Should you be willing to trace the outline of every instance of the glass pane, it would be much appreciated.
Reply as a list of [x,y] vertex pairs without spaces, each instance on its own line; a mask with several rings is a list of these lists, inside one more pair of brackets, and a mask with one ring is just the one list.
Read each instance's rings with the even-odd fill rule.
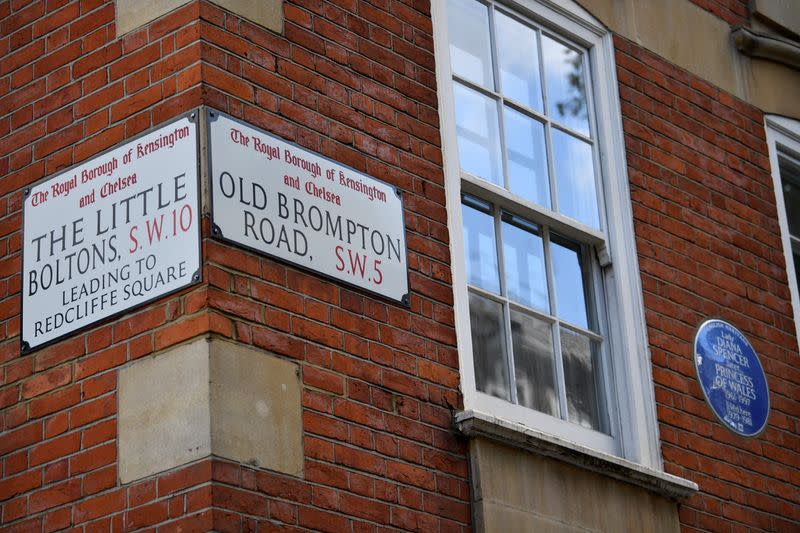
[[554,165],[557,185],[559,212],[595,228],[599,228],[599,219],[592,152],[591,146],[575,137],[556,129],[552,129]]
[[606,423],[601,414],[604,410],[600,398],[603,388],[599,357],[599,343],[595,342],[584,336],[569,330],[561,328],[561,348],[564,371],[568,413],[568,420],[579,425],[601,431],[605,430]]
[[779,169],[781,178],[783,185],[783,194],[786,213],[790,234],[800,237],[800,167],[787,158],[779,157]]
[[454,88],[456,119],[460,163],[462,170],[482,178],[502,187],[504,183],[502,174],[497,106],[495,101],[458,83],[454,83]]
[[542,94],[539,71],[538,48],[535,31],[503,14],[497,11],[496,20],[496,31],[498,51],[498,59],[501,78],[501,85],[503,94],[521,103],[538,111],[543,111]]
[[585,95],[585,75],[583,71],[582,54],[547,37],[542,34],[542,47],[548,103],[548,112],[552,119],[561,123],[569,128],[589,136],[589,127],[587,101]]
[[499,276],[495,236],[494,220],[491,215],[466,205],[462,205],[462,219],[464,231],[464,241],[467,271],[468,283],[495,293],[500,293]]
[[793,251],[793,257],[795,274],[797,285],[800,288],[800,255],[797,251]]
[[519,404],[555,416],[559,416],[558,394],[555,385],[555,371],[551,327],[548,323],[530,316],[511,310],[511,326],[515,368],[516,386]]
[[527,229],[518,224],[513,224],[503,221],[502,226],[503,253],[506,287],[507,294],[509,298],[525,305],[547,311],[549,310],[547,285],[544,260],[544,255],[542,239],[536,232],[535,225],[529,224]]
[[578,246],[573,246],[554,238],[551,242],[551,255],[556,297],[557,316],[565,321],[584,328],[589,328],[588,314],[587,310],[588,306],[585,291],[585,278]]
[[469,293],[469,299],[473,356],[476,384],[478,390],[491,395],[510,401],[510,393],[508,369],[505,357],[505,337],[502,308],[501,304],[472,293]]
[[505,111],[505,124],[508,155],[508,165],[510,190],[519,196],[550,209],[550,192],[547,168],[544,128],[542,123],[506,106]]
[[448,29],[450,44],[450,54],[453,73],[487,88],[494,89],[490,48],[490,37],[487,7],[473,0],[450,0],[448,7]]

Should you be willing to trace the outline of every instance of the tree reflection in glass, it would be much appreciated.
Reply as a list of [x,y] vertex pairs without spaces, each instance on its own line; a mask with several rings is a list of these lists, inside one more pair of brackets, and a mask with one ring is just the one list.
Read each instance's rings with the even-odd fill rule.
[[588,109],[585,90],[585,75],[583,69],[583,56],[578,52],[542,34],[542,46],[548,104],[548,112],[552,119],[569,128],[588,136],[589,132]]

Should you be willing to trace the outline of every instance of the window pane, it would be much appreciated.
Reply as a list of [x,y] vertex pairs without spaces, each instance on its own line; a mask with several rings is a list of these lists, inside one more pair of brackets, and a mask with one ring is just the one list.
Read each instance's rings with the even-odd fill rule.
[[534,30],[498,12],[496,16],[496,29],[498,52],[498,58],[503,94],[521,103],[538,111],[542,111],[542,93],[539,72],[538,47]]
[[560,337],[567,399],[568,421],[600,431],[605,431],[605,420],[601,418],[602,405],[599,398],[602,390],[601,375],[599,360],[599,344],[578,333],[562,328]]
[[585,76],[583,70],[582,54],[547,37],[542,34],[542,47],[548,103],[548,112],[552,119],[563,124],[569,128],[588,136],[589,132],[588,110],[585,94]]
[[490,49],[488,13],[488,7],[473,0],[450,0],[448,8],[448,29],[450,44],[451,65],[453,73],[487,88],[494,89]]
[[779,157],[779,169],[783,187],[784,202],[790,234],[794,236],[800,237],[800,167],[788,159],[783,157]]
[[[541,237],[536,233],[537,229],[533,224],[527,224],[529,228],[524,228],[519,224],[513,224],[503,221],[502,228],[503,254],[507,297],[528,306],[537,308],[545,311],[549,310],[543,246]],[[511,216],[503,217],[510,220]]]
[[800,253],[796,251],[793,251],[793,258],[795,274],[796,281],[799,288],[800,286]]
[[578,247],[554,238],[550,246],[555,288],[557,312],[558,317],[565,321],[583,328],[589,328],[585,288],[585,277],[582,267],[582,263]]
[[559,210],[563,214],[595,228],[599,228],[599,219],[592,152],[591,146],[579,139],[557,129],[552,129],[554,165],[557,185]]
[[491,215],[466,205],[462,205],[462,219],[464,231],[464,241],[467,271],[468,283],[495,293],[500,293],[499,276],[495,237],[494,220]]
[[522,197],[550,209],[550,195],[543,124],[513,109],[505,107],[505,125],[508,156],[509,183],[511,191]]
[[511,325],[515,370],[517,395],[519,404],[555,416],[559,416],[558,394],[555,385],[555,371],[551,327],[548,323],[530,316],[511,310]]
[[474,368],[477,390],[510,401],[510,391],[508,369],[505,357],[506,352],[505,343],[505,331],[501,304],[470,292],[469,301]]
[[460,165],[463,170],[500,186],[505,186],[502,174],[497,106],[495,101],[458,83],[454,83],[454,88],[456,120]]

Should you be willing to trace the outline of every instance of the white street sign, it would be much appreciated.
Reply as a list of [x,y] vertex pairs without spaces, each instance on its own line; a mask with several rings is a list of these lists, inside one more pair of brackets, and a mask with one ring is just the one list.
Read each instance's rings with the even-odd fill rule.
[[200,270],[200,215],[198,211],[197,136],[196,120],[184,117],[122,145],[38,184],[28,191],[24,202],[22,330],[23,351],[37,347],[105,318],[149,301],[199,280]]
[[404,303],[408,301],[408,274],[402,198],[397,189],[385,183],[212,110],[209,121],[210,167],[214,232],[223,238],[335,279]]

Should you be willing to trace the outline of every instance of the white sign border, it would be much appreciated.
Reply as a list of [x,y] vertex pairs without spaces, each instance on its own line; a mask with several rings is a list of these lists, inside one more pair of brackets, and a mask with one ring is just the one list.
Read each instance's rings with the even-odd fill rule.
[[20,355],[27,355],[61,341],[67,337],[83,334],[100,323],[113,321],[128,313],[131,309],[142,308],[164,297],[178,292],[202,282],[203,259],[202,244],[203,237],[202,224],[203,192],[203,178],[201,162],[201,145],[202,131],[200,119],[203,115],[203,108],[199,107],[183,113],[141,132],[81,161],[25,186],[22,192],[22,244],[20,254],[22,269],[20,273],[24,277],[24,232],[27,207],[27,199],[34,188],[48,182],[85,164],[93,159],[100,158],[126,144],[131,143],[147,135],[187,118],[196,128],[195,159],[197,186],[197,212],[201,215],[198,220],[198,237],[197,242],[198,270],[192,274],[191,281],[186,284],[142,302],[138,303],[58,336],[54,338],[32,347],[23,339],[24,307],[25,298],[21,279],[20,292]]
[[[208,180],[208,204],[212,237],[223,242],[251,251],[261,256],[268,257],[283,264],[290,265],[313,275],[383,299],[410,308],[411,283],[408,262],[408,251],[406,233],[404,191],[397,186],[381,180],[331,158],[325,155],[293,142],[248,122],[208,106],[204,106],[205,114],[206,151]],[[350,170],[370,180],[391,188],[398,197],[401,205],[403,249],[405,253],[405,270],[407,292],[399,300],[387,295],[330,275],[320,271],[255,248],[226,237],[214,222],[213,193],[213,167],[211,143],[211,123],[216,120],[215,115],[225,117],[230,120],[279,140],[302,151],[310,152],[336,166]]]

